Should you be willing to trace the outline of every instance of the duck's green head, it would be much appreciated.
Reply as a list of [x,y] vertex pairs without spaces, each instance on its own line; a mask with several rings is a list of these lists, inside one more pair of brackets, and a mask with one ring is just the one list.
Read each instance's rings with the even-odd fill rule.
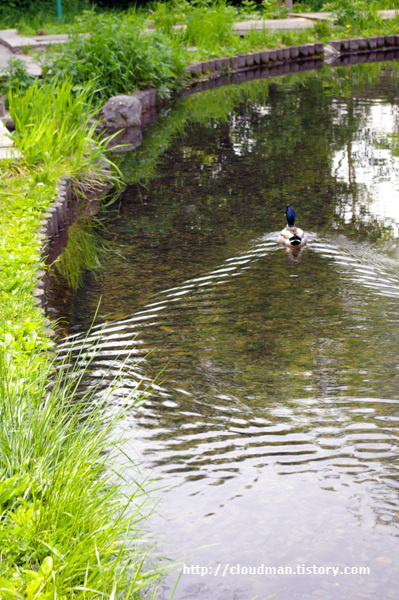
[[287,222],[289,227],[293,227],[295,223],[295,212],[293,206],[289,205],[288,205],[286,209],[286,211],[285,215],[287,219]]

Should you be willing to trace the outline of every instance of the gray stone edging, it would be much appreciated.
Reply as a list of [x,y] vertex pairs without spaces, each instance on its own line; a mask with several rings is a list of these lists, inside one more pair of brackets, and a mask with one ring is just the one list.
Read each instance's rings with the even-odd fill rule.
[[396,48],[399,49],[399,35],[392,34],[384,36],[380,35],[361,38],[353,38],[337,40],[331,40],[327,44],[342,55],[346,55],[362,53],[368,53],[376,51],[392,50]]
[[256,51],[245,54],[241,54],[230,57],[224,57],[202,61],[188,65],[185,71],[186,74],[192,77],[204,75],[216,75],[221,72],[234,71],[259,66],[263,67],[271,66],[293,60],[302,60],[317,55],[323,54],[324,50],[324,45],[320,42],[312,43],[284,48]]

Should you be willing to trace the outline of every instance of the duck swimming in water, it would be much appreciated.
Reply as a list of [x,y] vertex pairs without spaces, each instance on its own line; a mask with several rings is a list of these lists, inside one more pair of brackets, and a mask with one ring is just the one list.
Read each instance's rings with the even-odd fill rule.
[[307,236],[305,232],[301,229],[295,226],[295,212],[293,206],[289,205],[288,204],[285,215],[287,219],[287,225],[280,233],[278,239],[278,243],[282,244],[291,249],[297,248],[298,249],[303,247],[307,242]]

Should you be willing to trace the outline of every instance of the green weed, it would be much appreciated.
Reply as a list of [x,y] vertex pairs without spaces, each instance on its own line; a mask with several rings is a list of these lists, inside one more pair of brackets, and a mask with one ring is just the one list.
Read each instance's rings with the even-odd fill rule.
[[7,67],[0,69],[0,95],[7,95],[10,90],[17,89],[21,91],[25,90],[34,82],[34,77],[29,74],[25,63],[16,57],[11,57],[8,63]]
[[[115,428],[124,414],[123,408],[110,417],[109,398],[118,386],[118,380],[111,385],[107,394],[99,400],[93,391],[78,398],[77,393],[82,374],[58,364],[43,363],[34,372],[22,368],[11,375],[9,365],[16,364],[12,355],[0,351],[0,501],[1,507],[0,530],[1,563],[0,572],[0,595],[2,599],[22,598],[46,600],[52,598],[137,598],[139,590],[155,584],[159,576],[159,570],[151,565],[144,566],[146,551],[144,546],[139,547],[137,541],[142,535],[143,504],[148,496],[142,486],[133,481],[134,493],[127,493],[127,484],[124,480],[121,449],[122,435],[115,437]],[[133,400],[125,399],[125,406],[132,408]],[[89,357],[81,355],[81,360],[91,363]],[[135,545],[130,544],[134,535]]]
[[138,18],[134,21],[121,22],[117,17],[108,17],[98,21],[96,28],[89,36],[75,37],[60,48],[55,48],[43,55],[45,80],[60,85],[68,76],[76,87],[86,86],[90,82],[98,98],[104,100],[113,95],[128,93],[143,88],[155,86],[163,95],[172,87],[183,73],[186,62],[184,53],[176,41],[159,32],[149,35],[142,33],[143,20]]

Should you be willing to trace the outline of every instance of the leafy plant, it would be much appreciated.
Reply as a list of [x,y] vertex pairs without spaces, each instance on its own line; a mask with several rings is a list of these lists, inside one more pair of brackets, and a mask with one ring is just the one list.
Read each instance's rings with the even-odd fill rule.
[[359,17],[361,11],[366,11],[368,7],[366,0],[356,0],[352,1],[344,0],[331,0],[323,6],[323,10],[334,12],[336,23],[340,25],[352,25]]
[[[0,527],[1,562],[0,583],[0,596],[5,599],[20,598],[47,600],[57,597],[64,598],[137,597],[138,590],[155,582],[159,575],[159,569],[150,566],[144,572],[145,548],[130,544],[131,536],[140,537],[140,523],[143,517],[142,503],[148,497],[142,486],[134,485],[135,493],[126,494],[122,486],[122,478],[116,474],[122,470],[121,449],[122,437],[116,438],[113,430],[124,415],[124,409],[111,416],[107,406],[107,397],[95,398],[95,391],[78,399],[76,393],[83,373],[59,363],[43,363],[36,371],[14,373],[24,378],[14,378],[8,367],[14,358],[0,351],[0,502],[1,506]],[[81,353],[80,360],[89,364],[94,350],[89,343],[87,353]],[[109,387],[110,395],[120,385],[117,379]],[[135,401],[126,399],[130,409]]]
[[183,73],[185,65],[184,53],[177,43],[160,32],[156,32],[150,36],[142,33],[143,20],[139,19],[135,21],[121,22],[118,18],[110,16],[97,22],[97,28],[88,36],[75,37],[60,48],[55,48],[43,56],[45,80],[59,84],[67,77],[71,79],[74,86],[83,87],[90,83],[98,98],[106,99],[113,95],[129,93],[135,90],[153,86],[163,89],[167,86],[174,87],[176,81]]
[[0,69],[0,95],[6,95],[11,90],[18,90],[22,92],[28,88],[32,84],[34,77],[29,74],[25,63],[16,57],[11,57],[8,62],[7,67]]
[[205,48],[210,48],[216,46],[224,46],[234,37],[232,26],[235,19],[235,10],[223,0],[219,0],[212,3],[207,0],[196,0],[193,4],[191,9],[186,19],[186,23],[187,27],[182,36],[185,42],[191,46],[200,45]]
[[287,9],[283,0],[263,0],[262,5],[263,10],[263,14],[265,18],[277,18],[279,19],[287,17]]

